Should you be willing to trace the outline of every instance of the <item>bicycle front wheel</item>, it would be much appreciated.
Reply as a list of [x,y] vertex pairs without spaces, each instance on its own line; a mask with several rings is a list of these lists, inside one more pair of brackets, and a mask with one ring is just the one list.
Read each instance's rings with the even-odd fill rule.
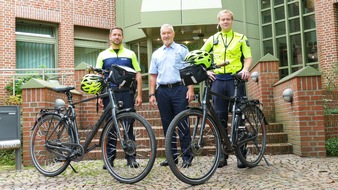
[[202,127],[202,122],[203,114],[202,110],[193,109],[189,109],[180,113],[173,119],[168,128],[165,143],[165,151],[167,160],[171,170],[176,177],[183,182],[193,185],[198,185],[203,183],[212,177],[217,168],[220,155],[220,137],[219,132],[213,119],[208,114],[206,118],[205,125]]
[[245,115],[245,130],[238,134],[239,142],[236,151],[237,158],[244,164],[248,167],[252,168],[256,166],[261,160],[264,154],[266,146],[266,124],[263,113],[261,111],[256,105],[246,105],[241,113]]
[[113,177],[120,182],[130,184],[138,182],[148,175],[154,164],[156,156],[156,142],[154,132],[147,120],[135,112],[126,112],[117,115],[118,127],[121,135],[120,137],[116,130],[112,119],[108,122],[104,130],[102,138],[103,145],[102,146],[102,155],[106,168]]
[[[61,150],[62,143],[71,143],[72,139],[68,132],[68,128],[67,123],[63,121],[59,115],[53,114],[48,114],[43,116],[42,116],[33,128],[30,141],[30,152],[33,163],[36,169],[42,174],[46,176],[51,177],[56,176],[60,174],[69,166],[70,160],[65,158],[68,156],[69,152]],[[53,147],[54,148],[48,148]]]

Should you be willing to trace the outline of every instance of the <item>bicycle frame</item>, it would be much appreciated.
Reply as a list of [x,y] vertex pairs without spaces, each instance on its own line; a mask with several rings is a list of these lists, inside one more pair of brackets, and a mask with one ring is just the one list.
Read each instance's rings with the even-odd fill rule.
[[[93,145],[92,147],[88,147],[92,141],[100,128],[103,122],[106,121],[113,120],[114,126],[121,143],[122,148],[126,147],[123,140],[129,140],[129,137],[127,136],[123,138],[121,134],[120,128],[118,126],[117,118],[116,116],[120,113],[131,111],[134,109],[128,108],[119,110],[116,101],[113,90],[109,86],[109,82],[106,81],[106,92],[102,94],[89,98],[84,99],[77,102],[73,102],[72,98],[72,94],[69,89],[63,90],[53,89],[58,92],[63,92],[66,94],[69,104],[67,108],[65,113],[59,115],[61,116],[62,120],[66,122],[71,128],[74,141],[75,142],[68,145],[74,145],[74,146],[81,145],[83,150],[83,154],[85,154],[97,147],[101,147],[102,142],[101,141],[102,137],[101,137],[98,145]],[[86,138],[82,146],[80,141],[77,124],[75,105],[93,100],[95,99],[108,97],[109,97],[110,102],[104,110],[100,117]]]
[[[200,141],[201,141],[205,125],[206,118],[208,114],[211,116],[216,123],[217,129],[219,130],[221,137],[221,144],[225,145],[227,152],[231,152],[236,148],[236,144],[235,141],[236,137],[234,136],[235,132],[234,130],[237,130],[238,124],[238,117],[239,113],[236,112],[236,108],[238,103],[239,103],[240,99],[238,96],[238,85],[239,81],[236,80],[238,79],[234,79],[235,85],[235,90],[234,95],[233,97],[229,97],[215,92],[211,90],[210,85],[210,83],[207,79],[205,82],[203,94],[202,98],[202,102],[200,102],[203,112],[203,116],[201,125],[202,127],[200,135]],[[221,98],[226,99],[233,103],[232,108],[232,114],[230,138],[228,136],[228,132],[223,126],[223,125],[217,116],[215,111],[211,103],[211,100],[209,100],[210,95],[212,95],[217,96]]]

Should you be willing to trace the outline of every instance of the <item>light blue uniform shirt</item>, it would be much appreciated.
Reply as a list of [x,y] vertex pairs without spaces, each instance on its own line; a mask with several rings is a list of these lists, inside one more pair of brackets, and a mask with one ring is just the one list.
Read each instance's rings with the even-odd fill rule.
[[157,74],[157,81],[156,79],[157,86],[161,84],[163,85],[176,83],[181,81],[179,70],[187,66],[187,64],[183,64],[182,62],[187,54],[189,53],[189,51],[187,47],[181,44],[176,44],[178,43],[173,42],[169,48],[165,47],[164,45],[155,51],[152,56],[149,72],[149,74]]

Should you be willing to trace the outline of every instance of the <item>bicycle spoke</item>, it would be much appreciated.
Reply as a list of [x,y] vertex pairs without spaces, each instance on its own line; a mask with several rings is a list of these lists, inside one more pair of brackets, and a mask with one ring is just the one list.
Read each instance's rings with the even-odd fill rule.
[[[165,145],[166,147],[166,155],[170,168],[176,177],[182,181],[189,184],[196,185],[201,184],[208,180],[212,176],[216,169],[218,163],[220,146],[219,139],[219,135],[214,123],[209,116],[206,121],[205,128],[202,132],[201,130],[202,112],[199,110],[187,110],[180,113],[174,118],[169,127],[167,132]],[[186,165],[184,161],[191,161],[191,165]],[[189,131],[192,136],[188,138],[186,136]],[[202,140],[200,138],[202,133]]]
[[[44,116],[37,124],[32,132],[30,143],[30,151],[33,163],[37,170],[44,175],[52,177],[58,175],[64,171],[68,166],[71,161],[64,159],[68,154],[68,152],[57,149],[56,144],[59,144],[72,142],[69,134],[64,130],[66,124],[63,122],[59,122],[62,120],[58,115],[52,114]],[[49,148],[45,145],[51,143],[51,142],[55,142],[55,148]],[[60,145],[57,146],[61,147]]]
[[[121,137],[118,136],[119,134],[116,130],[112,120],[107,124],[103,133],[103,138],[102,155],[107,169],[112,176],[119,181],[125,183],[135,183],[143,179],[150,171],[155,161],[156,155],[156,145],[154,132],[148,122],[142,117],[136,113],[132,112],[128,112],[117,115],[118,127]],[[124,147],[121,147],[123,143]]]

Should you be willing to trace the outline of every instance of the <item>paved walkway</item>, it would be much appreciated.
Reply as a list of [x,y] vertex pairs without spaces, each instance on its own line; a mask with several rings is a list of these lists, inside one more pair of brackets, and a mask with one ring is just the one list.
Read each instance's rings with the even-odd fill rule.
[[217,170],[213,177],[207,183],[196,186],[191,186],[180,181],[173,175],[168,167],[159,167],[160,159],[157,160],[150,174],[143,180],[135,184],[123,184],[118,182],[106,171],[102,169],[102,161],[89,161],[73,162],[73,166],[79,171],[75,174],[69,167],[65,173],[53,178],[45,177],[36,171],[34,167],[24,167],[21,172],[16,171],[14,166],[11,168],[0,168],[0,189],[42,189],[46,190],[57,189],[116,189],[121,190],[126,189],[130,190],[139,189],[154,189],[158,190],[165,189],[189,189],[193,190],[202,189],[281,189],[302,189],[306,190],[315,189],[325,190],[338,189],[338,158],[302,158],[295,155],[279,155],[275,156],[265,156],[271,165],[267,166],[263,160],[258,167],[250,169],[236,169],[235,157],[230,157],[228,166]]

